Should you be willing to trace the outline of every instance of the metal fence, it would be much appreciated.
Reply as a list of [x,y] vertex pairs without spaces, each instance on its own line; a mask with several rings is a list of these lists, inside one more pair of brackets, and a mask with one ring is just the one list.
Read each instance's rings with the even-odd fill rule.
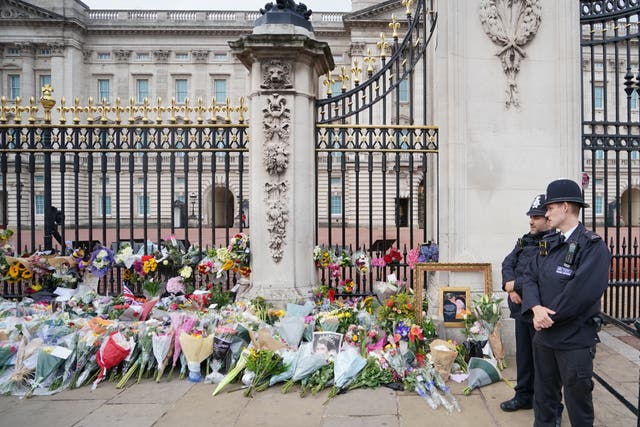
[[609,281],[610,285],[603,299],[603,312],[622,321],[629,322],[640,317],[640,255],[638,248],[640,220],[640,117],[638,97],[640,90],[640,70],[638,66],[640,55],[640,35],[638,24],[640,13],[640,2],[636,0],[615,1],[611,0],[601,1],[582,0],[580,5],[582,34],[581,47],[583,109],[582,156],[585,190],[585,197],[592,207],[585,210],[584,217],[586,224],[603,236],[610,248],[613,256],[610,269]]
[[[171,235],[186,247],[192,244],[203,248],[228,244],[231,236],[249,226],[248,197],[248,140],[244,100],[238,105],[199,102],[191,106],[188,99],[179,105],[173,100],[169,106],[133,103],[123,106],[118,98],[113,105],[95,105],[91,99],[84,107],[76,97],[73,106],[67,106],[62,98],[55,109],[50,87],[45,87],[42,110],[32,98],[28,105],[22,105],[20,99],[9,101],[2,97],[0,108],[0,225],[15,230],[14,243],[20,252],[29,254],[39,249],[67,253],[74,248],[92,249],[98,242],[115,250],[126,242],[149,254]],[[117,270],[101,282],[101,293],[119,293],[121,281]],[[11,284],[4,282],[4,296],[22,295],[21,283]],[[51,112],[57,112],[57,124],[51,120]]]
[[[383,255],[392,246],[405,253],[425,242],[438,240],[438,128],[430,124],[428,59],[433,46],[429,44],[435,33],[437,18],[432,1],[421,2],[412,10],[412,2],[406,2],[406,18],[399,22],[394,15],[388,24],[391,34],[382,32],[377,42],[360,46],[361,55],[353,54],[353,66],[341,68],[338,73],[327,75],[324,81],[327,97],[316,101],[316,187],[317,213],[315,240],[318,245],[334,248],[335,252],[365,250],[371,257]],[[355,281],[355,294],[371,293],[371,284],[379,277],[385,277],[391,270],[373,271],[363,276],[355,273],[353,268],[346,268],[341,275]],[[411,274],[404,262],[394,270],[401,280],[411,280]],[[337,280],[331,281],[325,270],[322,274],[322,283],[338,286]]]

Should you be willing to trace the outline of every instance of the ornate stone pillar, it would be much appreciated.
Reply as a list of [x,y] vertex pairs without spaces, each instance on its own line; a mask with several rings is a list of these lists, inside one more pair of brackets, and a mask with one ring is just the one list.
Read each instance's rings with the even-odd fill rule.
[[281,8],[270,3],[257,22],[252,34],[229,43],[233,52],[249,70],[250,86],[250,202],[252,287],[246,297],[260,295],[273,301],[289,301],[299,297],[308,297],[308,291],[317,281],[312,259],[315,214],[314,183],[314,101],[317,96],[319,77],[334,67],[333,60],[327,43],[316,41],[308,18],[310,14],[302,4],[293,9]]

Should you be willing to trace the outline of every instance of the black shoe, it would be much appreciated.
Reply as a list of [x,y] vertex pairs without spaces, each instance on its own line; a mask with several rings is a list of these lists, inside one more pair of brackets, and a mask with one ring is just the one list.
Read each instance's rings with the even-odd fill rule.
[[506,412],[511,412],[516,411],[522,409],[532,409],[533,405],[531,400],[526,400],[516,397],[511,399],[500,404],[501,409]]

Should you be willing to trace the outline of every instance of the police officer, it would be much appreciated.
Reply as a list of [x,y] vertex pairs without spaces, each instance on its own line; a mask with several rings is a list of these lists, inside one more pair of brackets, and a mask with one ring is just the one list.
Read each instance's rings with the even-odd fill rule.
[[545,194],[540,194],[535,197],[526,215],[529,216],[529,232],[518,239],[514,248],[505,258],[502,264],[502,289],[508,293],[508,300],[511,316],[515,321],[516,354],[517,384],[515,388],[515,397],[500,404],[502,411],[510,412],[522,409],[531,409],[533,405],[534,377],[532,342],[535,332],[531,316],[525,317],[521,316],[522,288],[522,277],[528,265],[537,254],[539,250],[539,244],[544,235],[548,233],[549,229],[548,221],[545,216],[546,210],[543,206],[545,202]]
[[545,205],[549,225],[559,231],[546,235],[541,242],[538,254],[530,264],[524,276],[522,313],[532,312],[533,316],[533,325],[537,332],[533,342],[535,374],[534,405],[535,426],[558,426],[557,412],[564,390],[564,398],[571,424],[575,426],[592,426],[594,421],[594,411],[592,399],[593,380],[593,360],[598,339],[597,332],[599,325],[600,299],[608,284],[608,269],[611,256],[604,241],[595,233],[586,229],[579,221],[580,208],[587,207],[578,184],[570,180],[562,179],[552,182],[547,186]]

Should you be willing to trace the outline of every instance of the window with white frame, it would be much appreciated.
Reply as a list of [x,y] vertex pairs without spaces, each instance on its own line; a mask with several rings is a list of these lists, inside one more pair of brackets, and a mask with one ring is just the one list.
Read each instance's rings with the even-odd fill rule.
[[599,86],[595,86],[597,87],[594,87],[594,105],[595,109],[603,109],[604,107],[604,87]]
[[7,49],[7,53],[9,56],[13,56],[20,55],[20,49],[18,48],[9,48]]
[[109,52],[98,52],[97,55],[97,59],[100,60],[110,60],[111,58],[111,53]]
[[595,155],[596,160],[603,160],[604,158],[604,151],[602,150],[596,150]]
[[98,98],[98,102],[102,102],[103,99],[106,99],[107,102],[110,102],[110,80],[108,79],[98,79],[97,82]]
[[638,160],[640,157],[640,153],[637,151],[631,151],[630,154],[630,159],[633,160]]
[[226,61],[228,57],[227,53],[214,53],[214,55],[213,57],[214,61]]
[[151,211],[150,196],[138,195],[137,200],[137,206],[138,216],[143,216],[152,214],[151,213]]
[[335,80],[332,84],[332,90],[331,88],[332,94],[334,96],[338,95],[342,93],[342,82],[340,82],[336,77]]
[[631,95],[630,98],[630,108],[633,110],[637,110],[638,108],[638,93],[634,90]]
[[101,216],[103,215],[103,211],[105,216],[111,216],[112,214],[112,199],[111,195],[104,195],[98,199],[98,215]]
[[44,74],[39,76],[39,81],[40,85],[39,87],[41,88],[47,85],[51,85],[51,75],[44,75]]
[[602,215],[603,213],[604,200],[603,195],[599,194],[597,194],[595,200],[595,214],[598,215]]
[[227,94],[227,79],[217,78],[213,80],[213,91],[216,102],[217,103],[221,104],[226,102]]
[[180,186],[184,186],[185,184],[185,178],[183,177],[177,177],[176,182],[176,184]]
[[401,80],[398,87],[399,95],[399,101],[402,102],[408,102],[409,100],[409,88],[408,81],[405,77],[405,79]]
[[21,87],[20,75],[11,74],[8,76],[9,82],[9,91],[10,99],[14,101],[15,98],[20,96],[20,85]]
[[136,93],[137,103],[143,103],[145,98],[149,99],[149,80],[145,78],[139,78],[141,79],[136,79]]
[[175,79],[175,94],[176,102],[180,103],[184,103],[185,99],[187,98],[188,88],[188,83],[187,79],[181,78],[177,78],[179,79]]
[[330,210],[331,216],[341,216],[343,212],[342,197],[342,181],[340,177],[332,177],[330,181],[330,190],[331,194],[330,203]]
[[149,52],[137,52],[135,57],[136,61],[143,62],[150,61],[150,56]]
[[46,48],[42,49],[39,49],[38,54],[42,56],[50,56],[51,54],[51,50]]
[[175,53],[175,59],[178,61],[188,61],[189,59],[189,53],[183,52],[177,52],[179,53]]
[[45,211],[45,196],[42,194],[36,194],[35,197],[35,214],[38,215],[44,215]]
[[595,188],[598,189],[603,189],[604,185],[604,179],[600,178],[597,178],[594,180],[595,184]]
[[34,179],[35,183],[42,184],[43,184],[45,180],[44,179],[44,175],[35,175]]

